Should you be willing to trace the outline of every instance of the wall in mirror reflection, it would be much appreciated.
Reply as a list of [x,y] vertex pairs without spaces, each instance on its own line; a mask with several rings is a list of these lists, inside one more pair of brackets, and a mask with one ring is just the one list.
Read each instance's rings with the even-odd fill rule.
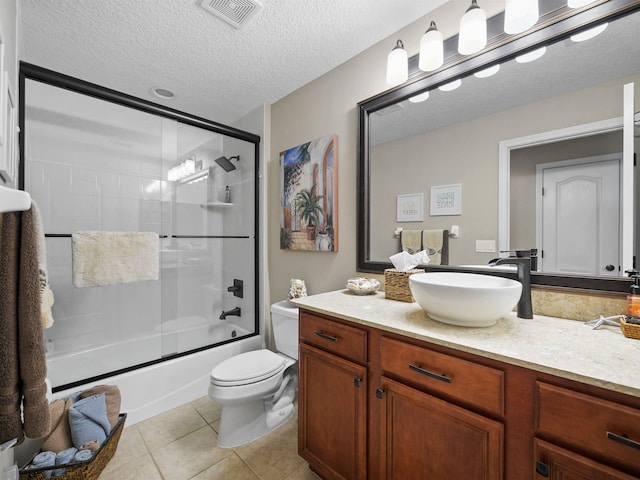
[[[376,125],[386,121],[383,114],[375,112],[370,115],[372,134],[370,153],[370,260],[385,261],[400,249],[399,240],[393,233],[398,226],[407,229],[449,228],[453,225],[460,225],[460,238],[450,240],[450,264],[483,264],[496,257],[497,253],[476,253],[476,240],[498,240],[498,150],[500,141],[621,117],[623,109],[623,85],[634,81],[636,85],[636,107],[638,103],[637,87],[640,83],[640,74],[634,74],[571,92],[527,103],[503,110],[384,143],[377,143],[373,137]],[[535,248],[535,164],[622,152],[622,135],[620,131],[564,142],[562,146],[550,145],[515,151],[511,159],[512,176],[511,229],[511,248]],[[431,186],[462,184],[462,212],[460,216],[429,216],[429,193]],[[396,195],[424,192],[424,222],[396,223]],[[491,103],[492,97],[488,96],[482,101]]]

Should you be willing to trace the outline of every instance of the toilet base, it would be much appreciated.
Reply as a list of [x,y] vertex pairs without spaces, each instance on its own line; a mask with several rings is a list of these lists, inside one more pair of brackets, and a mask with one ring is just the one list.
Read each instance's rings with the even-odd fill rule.
[[224,405],[222,412],[218,436],[218,446],[225,448],[236,447],[254,441],[278,428],[292,417],[295,409],[292,402],[276,410],[266,409],[264,400],[258,400],[238,405]]

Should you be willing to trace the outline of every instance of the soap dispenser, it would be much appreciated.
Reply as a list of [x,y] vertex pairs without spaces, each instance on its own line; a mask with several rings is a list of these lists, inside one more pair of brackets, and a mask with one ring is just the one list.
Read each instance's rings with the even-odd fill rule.
[[633,280],[633,283],[630,287],[629,293],[627,297],[626,313],[628,323],[636,323],[640,324],[640,276],[636,270],[626,271]]

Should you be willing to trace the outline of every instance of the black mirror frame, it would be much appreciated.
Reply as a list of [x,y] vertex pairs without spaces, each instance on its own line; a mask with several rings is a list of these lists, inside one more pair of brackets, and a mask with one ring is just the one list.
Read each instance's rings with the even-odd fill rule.
[[[457,54],[450,57],[444,66],[432,73],[424,74],[417,69],[417,56],[410,58],[410,78],[406,83],[358,103],[358,121],[357,222],[357,272],[381,273],[392,266],[391,262],[373,261],[368,258],[370,225],[369,192],[370,167],[369,162],[369,114],[404,100],[422,91],[431,90],[455,79],[509,60],[547,44],[562,40],[576,33],[590,28],[595,24],[613,20],[640,10],[640,0],[605,0],[591,7],[575,12],[567,7],[552,9],[550,13],[543,16],[533,29],[518,35],[497,34],[485,50],[472,57],[463,57]],[[623,278],[585,277],[533,272],[532,284],[538,286],[610,292],[628,292],[631,281]],[[474,271],[473,269],[451,266],[421,266],[428,271]],[[502,13],[488,21],[499,23],[502,19]],[[499,276],[512,276],[505,273],[493,273]]]

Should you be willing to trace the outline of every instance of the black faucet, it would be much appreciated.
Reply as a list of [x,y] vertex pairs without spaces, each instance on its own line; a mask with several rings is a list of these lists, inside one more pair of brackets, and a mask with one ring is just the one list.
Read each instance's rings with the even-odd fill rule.
[[522,293],[517,308],[517,317],[525,319],[532,319],[533,317],[531,294],[531,258],[523,257],[517,258],[510,257],[493,260],[490,264],[491,266],[504,265],[515,265],[517,268],[517,279],[522,285]]
[[225,320],[227,316],[241,316],[241,308],[239,307],[235,307],[234,309],[227,311],[223,311],[220,316],[219,319]]

